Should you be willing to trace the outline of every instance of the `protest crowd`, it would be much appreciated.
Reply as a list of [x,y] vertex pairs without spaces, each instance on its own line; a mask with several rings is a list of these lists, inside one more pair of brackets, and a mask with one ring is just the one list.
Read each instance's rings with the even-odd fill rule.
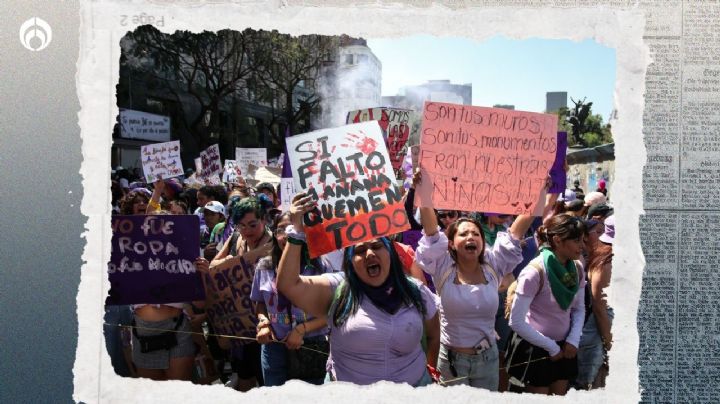
[[[368,385],[382,380],[418,387],[435,383],[445,386],[466,385],[489,390],[563,395],[570,389],[603,388],[612,341],[612,310],[606,301],[611,275],[615,222],[605,179],[594,192],[582,192],[579,181],[556,193],[547,170],[539,174],[537,204],[515,213],[437,208],[432,181],[424,166],[400,155],[404,167],[377,174],[388,153],[381,143],[376,150],[361,147],[344,162],[326,152],[333,166],[322,163],[325,143],[316,148],[290,147],[290,136],[286,154],[275,166],[300,183],[296,173],[320,176],[319,182],[284,196],[280,181],[259,183],[256,177],[215,172],[212,182],[200,171],[185,170],[171,176],[142,174],[117,167],[112,179],[113,253],[109,267],[111,291],[106,307],[105,340],[115,371],[121,376],[168,380],[186,380],[201,384],[222,383],[242,392],[261,386],[280,386],[292,378],[318,385],[339,381]],[[120,297],[123,290],[133,291],[146,281],[136,277],[159,274],[188,278],[197,285],[185,295],[173,293],[174,280],[137,298]],[[331,210],[321,203],[333,192],[340,198],[342,178],[360,174],[376,171],[373,181],[352,185],[370,191],[367,201],[334,202]],[[151,253],[157,257],[176,256],[174,263],[146,260],[148,268],[132,267]],[[192,232],[193,238],[159,242],[164,237],[184,237]],[[174,301],[181,296],[197,296],[188,300]],[[301,165],[317,164],[314,170]]]

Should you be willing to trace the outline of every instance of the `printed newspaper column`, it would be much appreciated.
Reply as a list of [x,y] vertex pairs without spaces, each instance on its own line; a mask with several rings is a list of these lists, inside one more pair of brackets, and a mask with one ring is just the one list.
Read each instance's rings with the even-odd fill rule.
[[158,143],[141,146],[141,156],[144,175],[147,183],[152,183],[160,179],[165,179],[180,176],[184,174],[182,163],[180,156],[180,145],[179,141],[172,141],[170,142]]
[[[435,208],[513,214],[533,214],[553,163],[556,157],[557,141],[557,119],[555,115],[442,103],[426,102],[423,114],[421,145],[419,163],[423,171],[423,189],[432,192],[432,203]],[[417,197],[423,207],[428,204],[419,191]]]
[[203,300],[205,296],[201,279],[194,264],[195,259],[199,256],[199,218],[195,215],[144,215],[122,216],[112,216],[111,254],[108,271],[111,288],[105,304],[111,305],[132,304],[157,304]]
[[298,135],[286,139],[295,188],[309,194],[317,203],[317,208],[305,215],[304,222],[311,257],[316,257],[343,247],[356,244],[363,241],[400,232],[410,228],[402,200],[402,191],[396,182],[378,122],[372,121]]

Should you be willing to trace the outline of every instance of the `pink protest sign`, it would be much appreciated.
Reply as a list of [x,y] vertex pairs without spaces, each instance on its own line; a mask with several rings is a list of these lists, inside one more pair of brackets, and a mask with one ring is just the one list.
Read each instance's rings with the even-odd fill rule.
[[557,146],[557,119],[556,115],[442,103],[426,102],[424,106],[419,164],[423,171],[423,182],[432,184],[432,203],[435,208],[513,214],[533,214],[555,157]]

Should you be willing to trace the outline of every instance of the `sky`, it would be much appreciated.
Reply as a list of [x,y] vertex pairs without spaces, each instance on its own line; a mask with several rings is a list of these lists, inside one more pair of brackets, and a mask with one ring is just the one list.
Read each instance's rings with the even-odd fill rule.
[[496,104],[512,104],[518,111],[545,112],[545,93],[551,91],[568,91],[568,107],[572,106],[571,97],[576,100],[586,98],[586,102],[593,102],[592,112],[603,116],[606,123],[613,108],[613,97],[616,72],[615,49],[602,46],[591,40],[581,41],[538,39],[517,40],[499,37],[480,42],[464,38],[438,37],[427,35],[418,35],[402,38],[368,39],[368,45],[382,63],[382,96],[397,95],[401,87],[422,84],[428,81],[449,79],[454,84],[473,83],[473,105],[491,107]]

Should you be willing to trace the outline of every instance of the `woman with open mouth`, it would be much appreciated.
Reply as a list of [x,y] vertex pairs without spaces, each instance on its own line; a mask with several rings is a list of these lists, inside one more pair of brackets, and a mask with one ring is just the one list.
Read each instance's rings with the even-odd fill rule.
[[[343,272],[313,276],[301,276],[299,272],[302,246],[306,242],[303,227],[303,215],[316,207],[310,196],[299,194],[290,208],[292,225],[286,229],[288,240],[278,268],[277,287],[295,306],[316,317],[327,316],[330,329],[330,357],[328,361],[328,379],[366,385],[381,381],[388,381],[419,386],[429,384],[431,379],[425,365],[435,366],[439,345],[439,326],[436,297],[427,287],[405,275],[400,262],[390,240],[384,237],[363,242],[344,249]],[[426,331],[428,351],[426,356],[421,345],[424,326]]]
[[[420,207],[424,235],[419,242],[416,252],[416,259],[423,270],[431,275],[441,300],[441,344],[438,362],[438,369],[441,375],[440,379],[448,385],[462,384],[497,391],[499,382],[499,360],[494,325],[499,303],[498,286],[504,275],[510,273],[522,260],[520,242],[533,220],[532,216],[521,215],[516,218],[508,232],[499,232],[493,245],[487,248],[481,225],[477,220],[462,217],[447,228],[447,235],[440,230],[432,207]],[[418,172],[415,177],[416,184],[421,185],[421,176]]]

